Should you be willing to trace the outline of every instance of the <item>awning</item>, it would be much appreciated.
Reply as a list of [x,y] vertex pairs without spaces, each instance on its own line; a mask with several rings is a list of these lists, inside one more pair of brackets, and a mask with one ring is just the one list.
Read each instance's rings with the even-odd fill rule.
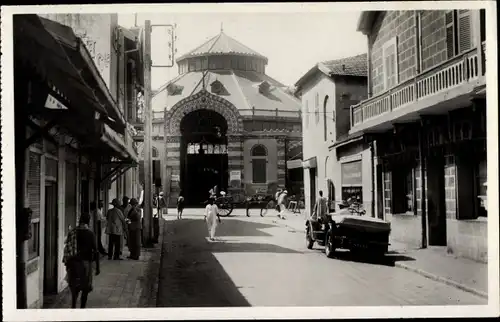
[[317,166],[317,161],[316,157],[313,157],[303,162],[302,163],[302,167],[306,169],[311,168],[316,168]]
[[132,147],[126,144],[124,140],[111,128],[108,125],[104,124],[104,129],[103,134],[101,137],[101,141],[109,146],[123,158],[132,160],[133,162],[138,163],[139,161],[138,155]]
[[300,159],[296,159],[298,160],[288,160],[287,163],[287,169],[289,170],[291,169],[302,168],[302,160]]
[[49,88],[58,93],[70,102],[70,109],[78,109],[89,115],[89,108],[105,116],[101,119],[118,132],[124,132],[125,126],[124,118],[108,89],[87,49],[71,28],[50,20],[31,14],[29,15],[14,15],[13,19],[14,31],[14,57],[31,66],[34,70],[47,84]]

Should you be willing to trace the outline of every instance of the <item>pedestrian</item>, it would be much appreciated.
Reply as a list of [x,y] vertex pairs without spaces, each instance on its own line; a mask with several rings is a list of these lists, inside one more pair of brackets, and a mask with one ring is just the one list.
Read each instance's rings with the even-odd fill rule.
[[140,212],[138,207],[139,203],[135,197],[130,200],[130,205],[131,207],[127,215],[128,223],[129,221],[128,232],[128,247],[130,251],[130,256],[127,258],[134,260],[138,260],[140,256],[141,244],[141,233],[142,229],[141,218]]
[[184,197],[182,195],[182,190],[177,200],[177,219],[182,219],[182,217],[184,206]]
[[111,204],[113,208],[107,211],[107,221],[106,232],[109,236],[108,255],[108,259],[121,260],[120,255],[121,244],[121,240],[122,236],[126,233],[126,224],[125,219],[122,212],[119,208],[120,208],[120,201],[116,198],[112,200]]
[[313,211],[313,217],[312,215],[313,220],[317,220],[321,219],[322,223],[325,224],[327,223],[328,209],[328,201],[326,197],[323,197],[323,191],[319,190],[319,197],[315,204]]
[[281,219],[285,219],[285,216],[284,216],[286,209],[286,205],[285,205],[288,192],[285,189],[279,196],[278,200],[279,212],[278,217]]
[[90,213],[83,213],[80,217],[80,221],[78,226],[70,231],[65,242],[63,261],[66,267],[67,275],[67,279],[72,298],[72,308],[76,308],[76,303],[80,292],[82,293],[81,302],[81,309],[86,307],[88,295],[93,289],[93,274],[94,270],[92,264],[95,261],[96,266],[95,271],[96,276],[100,274],[99,256],[96,241],[96,235],[89,229],[90,217]]
[[[97,241],[97,247],[99,252],[103,255],[107,255],[107,253],[104,248],[102,242],[102,229],[103,223],[105,220],[104,215],[103,217],[102,211],[98,206],[94,200],[90,205],[91,212],[91,216],[93,217],[95,221]],[[101,205],[102,201],[99,201],[99,206]]]
[[[123,211],[124,218],[126,219],[128,218],[128,214],[131,209],[132,209],[132,205],[130,203],[129,199],[126,197],[123,198],[123,199],[125,203],[125,198],[127,198],[126,201],[126,206]],[[122,255],[123,248],[123,244],[122,242],[121,247],[120,255]],[[128,238],[126,239],[127,247],[129,242],[129,241]],[[130,237],[129,236],[128,234],[124,234],[124,237]],[[122,241],[123,243],[123,238]],[[123,208],[123,205],[122,206]]]
[[[131,200],[126,196],[125,195],[122,199],[122,203],[120,207],[120,211],[121,210],[124,217],[125,219],[126,217],[126,211],[129,204],[129,200]],[[124,233],[121,237],[120,242],[120,256],[124,255],[123,254],[123,249],[124,247],[127,243],[127,234]]]
[[219,215],[219,210],[216,204],[214,204],[214,200],[213,198],[209,198],[208,203],[205,209],[205,220],[207,224],[208,232],[209,232],[210,240],[213,241],[215,240],[215,235],[217,226],[221,221]]

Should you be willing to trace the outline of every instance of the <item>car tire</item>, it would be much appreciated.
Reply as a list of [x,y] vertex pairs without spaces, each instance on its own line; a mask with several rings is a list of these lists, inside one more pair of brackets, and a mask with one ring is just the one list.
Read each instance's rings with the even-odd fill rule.
[[330,231],[328,231],[326,235],[325,242],[325,255],[329,258],[333,258],[335,253],[335,247],[333,239],[332,232]]

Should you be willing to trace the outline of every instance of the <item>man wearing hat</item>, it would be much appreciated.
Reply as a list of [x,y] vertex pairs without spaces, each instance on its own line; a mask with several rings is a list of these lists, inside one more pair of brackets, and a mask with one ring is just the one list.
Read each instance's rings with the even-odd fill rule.
[[108,211],[106,216],[107,220],[106,232],[109,236],[108,255],[108,259],[121,260],[120,256],[121,240],[122,236],[126,233],[126,224],[124,216],[120,208],[120,201],[116,198],[112,200],[111,205],[114,207]]
[[132,198],[129,205],[132,206],[128,212],[128,216],[127,218],[129,223],[128,230],[128,234],[129,238],[128,243],[128,247],[130,251],[129,259],[138,260],[140,255],[141,243],[141,233],[142,227],[141,220],[141,216],[140,212],[138,208],[139,203],[136,198]]

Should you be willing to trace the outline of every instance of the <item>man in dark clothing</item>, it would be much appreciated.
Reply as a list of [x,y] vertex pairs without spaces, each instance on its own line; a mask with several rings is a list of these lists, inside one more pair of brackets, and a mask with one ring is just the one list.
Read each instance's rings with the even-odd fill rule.
[[130,252],[129,259],[138,260],[140,256],[141,242],[141,231],[142,229],[140,212],[138,208],[138,203],[137,199],[133,198],[130,200],[130,204],[132,207],[128,213],[129,227],[128,225],[129,232],[128,234],[129,238],[128,245]]
[[66,266],[68,283],[72,296],[72,308],[76,308],[76,303],[80,292],[82,292],[81,304],[81,308],[85,308],[88,295],[93,289],[93,271],[92,263],[96,261],[96,267],[95,274],[99,276],[100,272],[99,258],[95,234],[89,229],[90,217],[89,213],[83,213],[80,218],[79,226],[69,232],[65,244],[63,261]]

